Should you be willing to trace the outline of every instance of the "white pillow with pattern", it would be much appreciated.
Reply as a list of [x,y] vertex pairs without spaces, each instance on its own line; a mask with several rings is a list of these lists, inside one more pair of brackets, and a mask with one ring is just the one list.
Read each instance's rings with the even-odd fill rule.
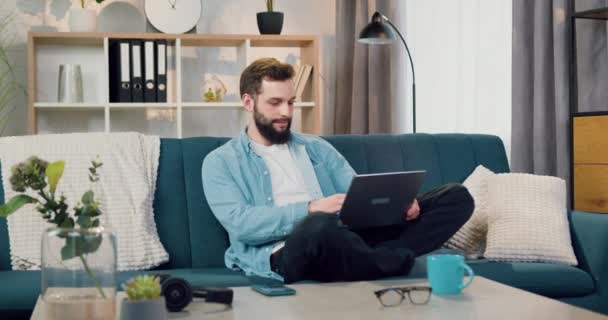
[[449,248],[459,250],[470,259],[473,258],[480,258],[484,252],[485,246],[485,241],[487,229],[487,216],[488,206],[487,195],[488,187],[487,182],[488,178],[496,175],[492,171],[479,164],[475,169],[463,183],[473,198],[475,203],[475,208],[471,217],[451,239],[446,242],[445,246]]
[[564,180],[555,177],[516,173],[497,174],[487,179],[487,201],[491,204],[492,212],[487,217],[488,224],[487,243],[484,257],[490,260],[515,262],[541,262],[560,263],[570,265],[577,265],[577,261],[571,242],[571,238],[567,214],[566,185]]

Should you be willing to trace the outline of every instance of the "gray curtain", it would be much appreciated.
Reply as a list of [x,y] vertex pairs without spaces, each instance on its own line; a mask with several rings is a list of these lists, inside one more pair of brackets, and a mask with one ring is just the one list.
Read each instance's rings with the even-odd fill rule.
[[512,144],[511,161],[512,171],[558,176],[565,179],[569,178],[569,160],[568,119],[569,115],[568,46],[568,30],[567,25],[570,0],[513,0],[512,73]]
[[372,13],[376,10],[383,12],[389,12],[389,1],[355,0],[337,0],[336,39],[337,43],[336,64],[336,102],[334,118],[334,133],[341,134],[353,133],[357,134],[376,133],[387,133],[391,131],[390,82],[391,77],[390,62],[390,46],[370,46],[356,41],[360,31],[368,23]]
[[[576,1],[576,9],[572,0],[513,0],[512,75],[512,144],[511,161],[512,171],[557,176],[569,181],[570,169],[569,122],[569,102],[570,96],[569,65],[570,13],[605,6],[605,1],[592,0]],[[606,49],[606,24],[602,21],[585,20],[577,23],[577,54],[579,97],[579,111],[592,111],[604,107],[608,100],[607,82],[608,76]]]

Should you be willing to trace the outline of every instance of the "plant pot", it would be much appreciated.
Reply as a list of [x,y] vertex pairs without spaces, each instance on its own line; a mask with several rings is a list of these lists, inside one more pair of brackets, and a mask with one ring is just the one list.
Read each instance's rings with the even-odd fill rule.
[[41,295],[45,305],[46,312],[45,319],[115,319],[115,298],[116,248],[114,235],[102,228],[80,229],[56,228],[50,228],[43,234],[42,243]]
[[164,296],[154,300],[147,300],[131,301],[126,298],[121,301],[120,320],[137,320],[141,319],[152,320],[166,320],[168,319]]
[[68,21],[71,32],[93,32],[97,31],[97,16],[95,11],[90,9],[76,8],[71,8],[69,14],[69,21]]
[[283,26],[284,14],[281,12],[258,12],[257,15],[257,21],[258,27],[260,34],[280,34]]

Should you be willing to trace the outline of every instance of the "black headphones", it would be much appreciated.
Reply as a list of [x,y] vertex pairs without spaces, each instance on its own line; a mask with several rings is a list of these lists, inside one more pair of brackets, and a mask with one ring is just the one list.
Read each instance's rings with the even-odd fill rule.
[[197,287],[193,287],[184,279],[176,277],[172,277],[167,274],[158,274],[159,279],[160,277],[162,294],[165,299],[167,309],[171,312],[178,312],[180,311],[191,303],[194,297],[199,298],[204,298],[206,302],[211,302],[224,304],[230,307],[233,300],[233,290],[228,288]]

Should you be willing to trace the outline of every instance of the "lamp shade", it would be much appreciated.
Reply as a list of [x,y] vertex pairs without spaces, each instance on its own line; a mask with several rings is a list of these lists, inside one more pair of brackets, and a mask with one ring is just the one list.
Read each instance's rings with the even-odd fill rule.
[[395,38],[394,32],[391,27],[383,22],[383,17],[379,12],[375,12],[372,17],[370,23],[362,29],[359,36],[358,41],[369,44],[390,44]]

